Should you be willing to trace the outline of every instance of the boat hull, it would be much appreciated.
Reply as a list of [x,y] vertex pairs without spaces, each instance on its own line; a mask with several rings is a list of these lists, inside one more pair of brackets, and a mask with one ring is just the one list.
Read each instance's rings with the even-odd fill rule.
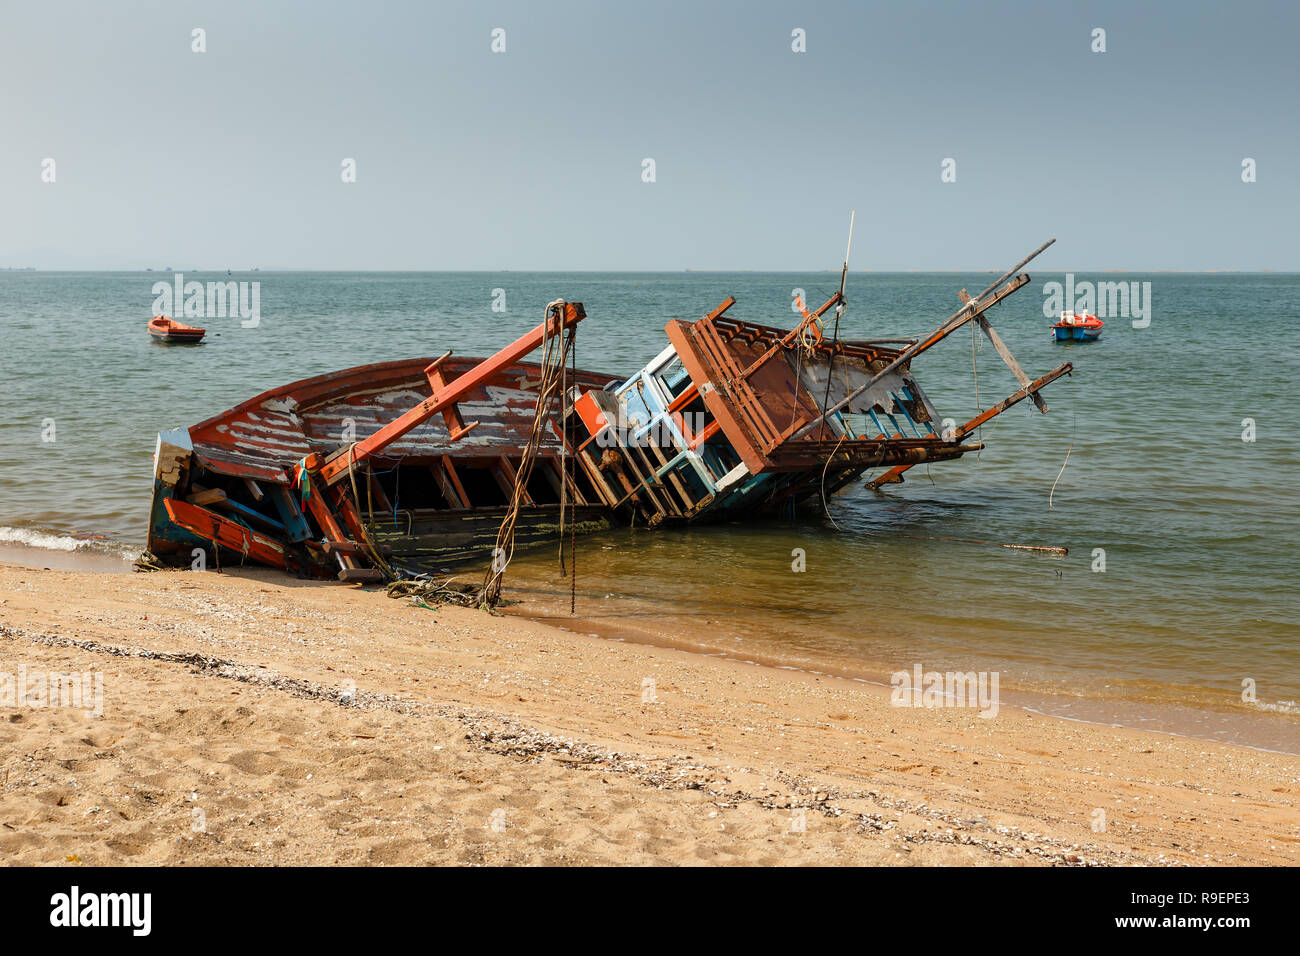
[[175,321],[164,316],[154,316],[148,324],[148,332],[154,341],[166,344],[196,344],[202,341],[206,333],[205,329],[186,325]]
[[197,344],[201,343],[206,333],[189,334],[157,332],[150,329],[150,336],[156,342],[164,344]]
[[1095,341],[1102,335],[1102,328],[1092,329],[1080,327],[1065,327],[1055,326],[1052,330],[1057,341]]
[[[465,396],[448,416],[427,421],[332,487],[318,483],[307,490],[298,481],[297,465],[311,454],[331,455],[378,430],[407,408],[429,398],[431,358],[420,358],[349,368],[300,381],[267,392],[196,425],[161,433],[155,456],[155,480],[147,549],[164,564],[190,565],[196,547],[227,562],[246,561],[325,578],[368,560],[371,548],[380,549],[388,563],[407,572],[433,571],[491,555],[527,445],[536,406],[541,367],[523,362],[504,368]],[[547,434],[541,442],[515,527],[516,548],[556,540],[562,528],[582,534],[611,527],[606,510],[584,476],[572,477],[573,463],[563,467],[559,437]],[[323,495],[336,506],[340,497],[352,502],[366,529],[328,527],[319,520]],[[437,374],[453,379],[477,366],[479,359],[455,358],[440,363]],[[584,388],[604,388],[615,377],[579,370],[570,381]],[[567,483],[561,524],[561,488]]]

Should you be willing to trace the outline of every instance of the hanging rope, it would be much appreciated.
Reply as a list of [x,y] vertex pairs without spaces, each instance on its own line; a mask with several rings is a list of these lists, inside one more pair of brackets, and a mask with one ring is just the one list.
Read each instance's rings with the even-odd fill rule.
[[[570,552],[571,616],[576,613],[576,510],[571,506],[569,515],[570,519]],[[567,483],[564,479],[563,466],[567,463],[572,472],[568,480],[572,481],[576,490],[576,475],[577,463],[576,456],[567,456],[567,435],[561,433],[562,455],[566,455],[562,465],[562,487],[567,487]],[[576,326],[572,331],[569,342],[571,355],[572,373],[570,380],[576,383],[577,366],[576,347]],[[563,394],[562,402],[567,400],[567,389]],[[561,524],[561,535],[564,530]]]
[[802,378],[802,369],[805,351],[801,340],[796,349],[797,363],[796,373],[794,381],[794,386],[795,398],[792,402],[791,417],[788,429],[794,426],[800,406],[798,399],[798,394],[799,384]]
[[825,514],[837,531],[841,530],[831,514],[825,493],[825,481],[828,468],[843,441],[848,437],[848,429],[846,428],[840,438],[831,455],[826,460],[821,477],[821,498]]
[[1049,494],[1049,509],[1051,511],[1055,488],[1059,482],[1060,478],[1063,474],[1069,459],[1072,449],[1073,441],[1071,441],[1065,460]]
[[[560,487],[559,532],[558,558],[561,575],[566,575],[564,530],[567,511],[567,493],[568,489],[567,468],[567,443],[562,436],[560,454],[561,489]],[[568,396],[568,374],[567,365],[562,368],[561,375],[561,409]]]
[[820,409],[821,415],[821,427],[819,431],[819,437],[823,434],[827,423],[826,410],[829,406],[829,400],[834,368],[834,362],[838,352],[838,340],[840,321],[843,309],[843,300],[836,308],[834,327],[830,354],[827,365],[827,382],[823,402]]
[[[373,523],[373,515],[369,473],[367,473],[367,516],[365,521],[359,522],[362,541],[376,568],[382,572],[390,582],[399,576],[381,556],[370,535],[368,525]],[[355,510],[359,518],[361,512],[359,497],[355,474],[355,454],[356,442],[349,445],[348,473],[351,485]]]
[[[974,392],[977,409],[977,415],[982,414],[983,410],[979,400],[979,389],[977,363],[976,355],[977,335],[976,323],[971,322],[972,336],[972,370],[974,385]],[[979,438],[982,445],[982,425],[977,429]],[[982,453],[982,447],[977,453],[977,461],[979,461]]]
[[[1073,440],[1073,430],[1072,432],[1072,438],[1064,461],[1061,469],[1055,481],[1049,494],[1049,510],[1051,510],[1055,489],[1068,463],[1071,452],[1072,454]],[[1073,428],[1077,430],[1077,410],[1073,422]]]
[[[493,608],[499,603],[504,570],[513,557],[515,528],[523,498],[544,433],[544,428],[557,392],[565,380],[565,363],[573,337],[572,333],[565,335],[563,329],[564,310],[567,304],[563,299],[557,299],[547,305],[543,316],[549,330],[544,342],[541,376],[531,429],[515,479],[507,512],[499,529],[491,563],[485,573],[480,603]],[[550,320],[553,315],[555,322],[554,331],[550,331]]]

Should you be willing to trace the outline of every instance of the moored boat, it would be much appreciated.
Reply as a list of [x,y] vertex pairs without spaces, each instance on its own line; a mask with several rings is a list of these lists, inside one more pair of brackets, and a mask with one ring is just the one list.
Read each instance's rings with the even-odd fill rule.
[[1087,313],[1079,314],[1067,311],[1061,313],[1059,321],[1051,327],[1056,340],[1061,341],[1065,340],[1088,341],[1097,339],[1101,334],[1104,323],[1097,316]]
[[200,342],[206,334],[206,329],[186,325],[162,315],[152,317],[148,324],[149,334],[157,341],[170,344],[194,344]]

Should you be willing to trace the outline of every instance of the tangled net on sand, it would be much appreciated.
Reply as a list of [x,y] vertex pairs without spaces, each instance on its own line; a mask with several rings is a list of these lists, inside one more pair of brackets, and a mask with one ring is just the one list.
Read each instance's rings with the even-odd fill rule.
[[483,601],[481,588],[471,584],[458,582],[451,578],[440,581],[424,577],[392,581],[387,586],[387,595],[391,598],[411,597],[413,605],[428,607],[445,604],[449,604],[466,607],[480,607]]

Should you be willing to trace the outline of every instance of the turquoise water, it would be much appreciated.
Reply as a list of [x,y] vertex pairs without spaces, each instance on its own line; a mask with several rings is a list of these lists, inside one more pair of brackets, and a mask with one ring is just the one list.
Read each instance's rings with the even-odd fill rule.
[[[1024,402],[983,428],[981,455],[910,471],[906,482],[876,494],[853,487],[832,500],[832,518],[644,533],[612,532],[580,545],[579,611],[592,617],[663,612],[737,651],[804,662],[1001,671],[1005,687],[1096,700],[1177,702],[1203,708],[1276,712],[1268,744],[1290,734],[1299,748],[1300,642],[1297,632],[1300,445],[1291,402],[1300,394],[1300,275],[1077,275],[1077,279],[1151,282],[1151,326],[1111,318],[1097,343],[1054,343],[1043,313],[1043,283],[1064,275],[1033,270],[1034,282],[991,311],[991,320],[1031,376],[1071,360],[1077,371],[1046,389],[1048,416]],[[418,355],[486,355],[538,323],[544,303],[556,297],[584,301],[589,317],[578,330],[579,365],[595,370],[629,374],[661,349],[668,318],[695,318],[734,294],[733,316],[788,326],[792,288],[817,305],[834,291],[839,274],[242,273],[229,279],[261,282],[261,325],[244,330],[237,319],[206,319],[208,343],[192,348],[158,347],[144,331],[159,273],[0,273],[0,539],[72,548],[75,534],[108,536],[94,547],[127,550],[143,543],[155,435],[160,428],[192,424],[276,384],[352,365]],[[848,337],[889,337],[926,332],[956,308],[958,289],[982,290],[994,277],[981,274],[853,274],[842,332]],[[976,413],[971,363],[977,366],[980,404],[987,407],[1017,386],[990,346],[963,331],[918,359],[913,370],[942,414],[962,422]],[[533,555],[515,569],[546,604],[553,556]],[[1069,557],[1056,558],[944,538],[1068,547]],[[1241,704],[1242,679],[1254,680],[1260,707]],[[807,572],[790,570],[795,548],[806,551]],[[493,289],[505,289],[506,313],[492,312]],[[187,279],[226,281],[224,273],[187,273]],[[1246,417],[1255,420],[1255,441],[1241,440]],[[1096,548],[1105,550],[1105,572],[1092,571]],[[54,442],[42,441],[45,419],[54,419]]]

